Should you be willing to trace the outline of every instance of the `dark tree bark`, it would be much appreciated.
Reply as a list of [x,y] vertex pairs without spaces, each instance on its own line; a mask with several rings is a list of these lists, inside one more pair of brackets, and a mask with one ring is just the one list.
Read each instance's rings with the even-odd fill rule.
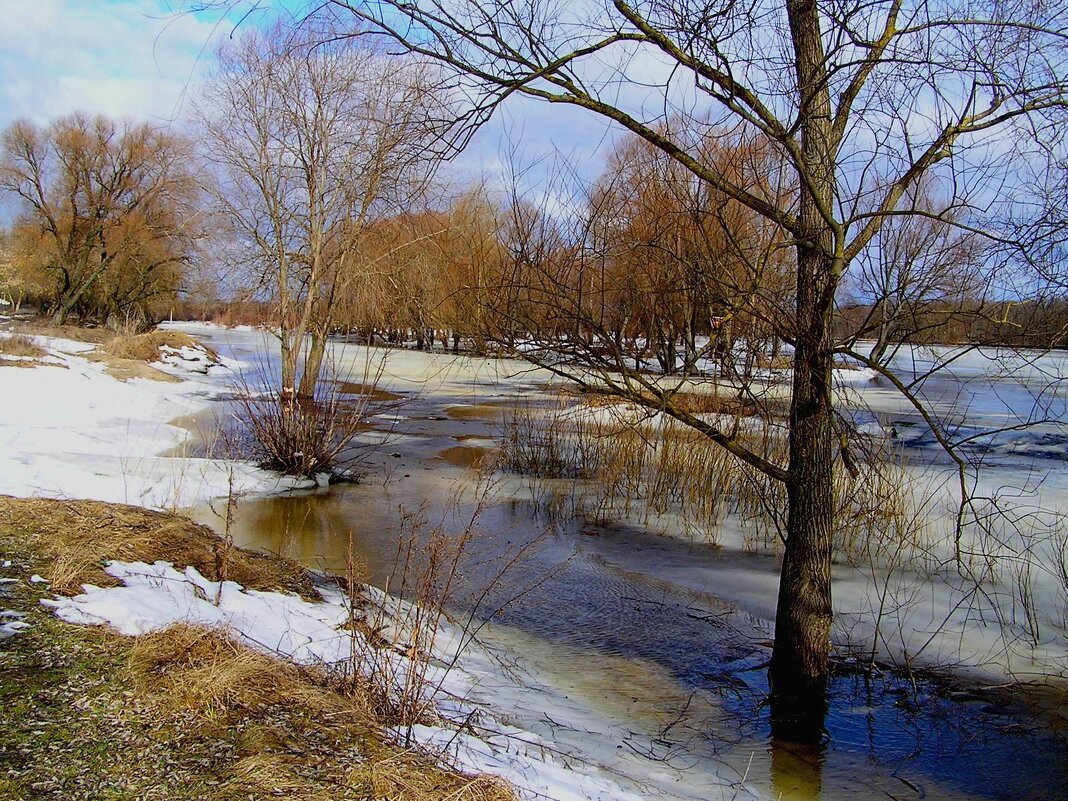
[[827,88],[819,17],[815,0],[792,0],[787,7],[796,56],[795,67],[801,100],[801,148],[809,184],[801,193],[798,225],[795,345],[792,398],[790,407],[787,534],[778,597],[774,648],[769,677],[772,691],[773,734],[792,740],[811,740],[820,736],[826,700],[832,615],[831,562],[833,516],[833,415],[831,389],[833,301],[836,289],[836,268],[831,255],[835,239],[824,215],[832,208],[835,174],[830,126],[831,108]]

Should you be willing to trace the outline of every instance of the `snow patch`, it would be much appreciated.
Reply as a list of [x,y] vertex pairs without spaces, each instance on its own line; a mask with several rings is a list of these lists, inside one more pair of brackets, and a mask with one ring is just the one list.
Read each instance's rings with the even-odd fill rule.
[[[72,598],[58,597],[40,601],[62,619],[75,624],[108,625],[129,636],[160,630],[179,622],[222,628],[251,647],[305,664],[332,665],[343,664],[352,654],[352,638],[361,634],[343,628],[350,617],[344,596],[337,590],[323,591],[324,600],[315,604],[293,595],[248,590],[233,582],[211,582],[191,566],[180,572],[171,563],[114,562],[105,571],[123,582],[123,586],[106,588],[86,585],[82,594]],[[467,639],[461,631],[445,627],[439,634],[433,653],[435,665],[453,664],[451,669],[431,665],[428,677],[441,718],[437,726],[418,725],[393,732],[399,740],[412,739],[463,770],[496,774],[513,783],[524,799],[636,801],[643,797],[624,788],[605,772],[533,733],[509,725],[489,712],[487,704],[476,700],[478,685],[487,680],[486,653],[476,653],[468,665],[467,652],[458,656],[458,645]],[[372,588],[365,589],[370,602],[379,605],[396,621],[407,605]],[[395,681],[404,682],[407,658],[390,651],[386,657],[395,661]],[[478,738],[460,729],[477,720]],[[493,678],[504,683],[507,679],[499,670]]]
[[144,379],[118,380],[107,373],[104,364],[81,358],[94,345],[49,337],[34,337],[34,342],[50,352],[44,361],[59,367],[0,367],[0,384],[3,388],[0,419],[0,494],[86,499],[135,504],[157,509],[178,509],[227,494],[232,480],[236,493],[263,494],[317,485],[314,481],[282,477],[245,462],[158,456],[185,443],[191,434],[168,421],[201,412],[230,393],[222,377],[213,380],[182,368],[183,382],[166,383]]

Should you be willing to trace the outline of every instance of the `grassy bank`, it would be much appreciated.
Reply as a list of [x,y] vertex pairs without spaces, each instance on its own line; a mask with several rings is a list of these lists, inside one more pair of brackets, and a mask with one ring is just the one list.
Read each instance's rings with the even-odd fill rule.
[[[294,563],[228,548],[211,531],[182,518],[119,505],[0,497],[0,579],[15,579],[0,585],[0,608],[28,626],[0,643],[0,797],[15,799],[384,799],[507,799],[513,796],[495,779],[464,776],[441,768],[426,756],[390,742],[369,698],[333,685],[329,676],[253,651],[217,631],[181,626],[132,639],[99,628],[62,623],[38,603],[43,596],[77,593],[82,583],[115,583],[100,567],[104,559],[152,561],[160,559],[193,566],[213,580],[225,569],[226,577],[253,589],[290,591],[309,597],[315,594],[309,575]],[[36,574],[50,583],[29,580]]]

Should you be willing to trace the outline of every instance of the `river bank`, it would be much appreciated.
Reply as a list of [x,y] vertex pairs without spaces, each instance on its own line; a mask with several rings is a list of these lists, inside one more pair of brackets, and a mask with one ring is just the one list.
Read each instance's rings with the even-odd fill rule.
[[[70,498],[96,498],[164,509],[205,504],[224,496],[260,497],[315,484],[283,478],[244,462],[184,454],[159,456],[187,442],[189,432],[165,421],[200,416],[229,392],[227,379],[218,375],[235,365],[223,359],[216,374],[162,363],[151,368],[181,375],[178,382],[141,377],[117,378],[89,357],[93,345],[64,338],[37,335],[32,343],[46,352],[33,366],[0,366],[5,393],[1,430],[0,493],[52,498],[50,504],[68,504]],[[93,551],[96,570],[106,560],[106,581],[90,582],[78,593],[78,581],[35,583],[27,575],[41,554],[27,554],[27,566],[7,583],[35,590],[28,607],[8,610],[15,616],[41,612],[31,601],[43,598],[61,615],[78,623],[107,624],[129,634],[152,634],[174,624],[221,626],[250,646],[304,665],[307,661],[328,666],[350,652],[352,637],[345,629],[346,602],[335,593],[312,602],[289,595],[267,597],[230,582],[214,587],[204,564],[170,553],[165,543],[153,543],[147,553]],[[586,799],[639,798],[581,754],[559,750],[551,741],[505,722],[498,709],[527,692],[528,687],[508,676],[507,662],[488,649],[466,648],[462,660],[457,653],[436,654],[435,715],[429,722],[383,732],[383,740],[418,745],[423,753],[466,774],[493,773],[506,779],[526,798]],[[297,653],[257,627],[282,624],[287,635],[298,617],[314,626],[304,637],[323,649]],[[76,524],[97,532],[108,525],[97,513],[83,515]],[[441,638],[447,650],[449,640],[470,639],[461,627]],[[389,598],[379,595],[369,599],[374,607],[390,606]],[[497,708],[478,699],[476,690],[500,702]],[[33,699],[21,699],[17,706],[24,714]],[[715,787],[731,788],[731,781],[716,779]],[[222,606],[204,600],[217,594]]]
[[[503,801],[514,797],[503,781],[446,769],[422,752],[397,742],[367,696],[339,684],[328,672],[308,665],[304,669],[242,641],[232,630],[189,617],[189,609],[172,610],[179,624],[161,627],[150,620],[161,608],[139,610],[131,597],[122,602],[123,611],[140,619],[139,630],[116,633],[102,617],[87,615],[72,625],[53,612],[73,608],[84,584],[102,585],[97,593],[129,588],[112,575],[115,562],[98,558],[102,554],[150,565],[163,558],[218,581],[216,554],[222,543],[209,531],[177,517],[116,504],[0,497],[0,732],[0,794],[11,799],[165,798],[198,800],[281,797],[305,799],[394,797],[432,801],[458,798]],[[235,549],[227,554],[229,575],[241,581],[243,592],[285,593],[284,597],[316,596],[312,578],[296,564]]]

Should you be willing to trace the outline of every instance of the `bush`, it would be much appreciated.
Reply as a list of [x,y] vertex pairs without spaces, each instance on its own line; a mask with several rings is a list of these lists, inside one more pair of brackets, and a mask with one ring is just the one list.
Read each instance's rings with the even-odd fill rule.
[[359,394],[348,392],[354,384],[335,377],[325,377],[319,381],[314,399],[281,395],[266,376],[253,386],[243,377],[238,381],[236,415],[241,432],[235,437],[230,437],[232,449],[259,462],[262,467],[291,475],[313,477],[322,473],[351,475],[353,468],[363,455],[355,452],[353,441],[357,434],[366,428],[365,421],[371,412],[396,402],[382,399],[375,389],[380,373],[366,373]]

